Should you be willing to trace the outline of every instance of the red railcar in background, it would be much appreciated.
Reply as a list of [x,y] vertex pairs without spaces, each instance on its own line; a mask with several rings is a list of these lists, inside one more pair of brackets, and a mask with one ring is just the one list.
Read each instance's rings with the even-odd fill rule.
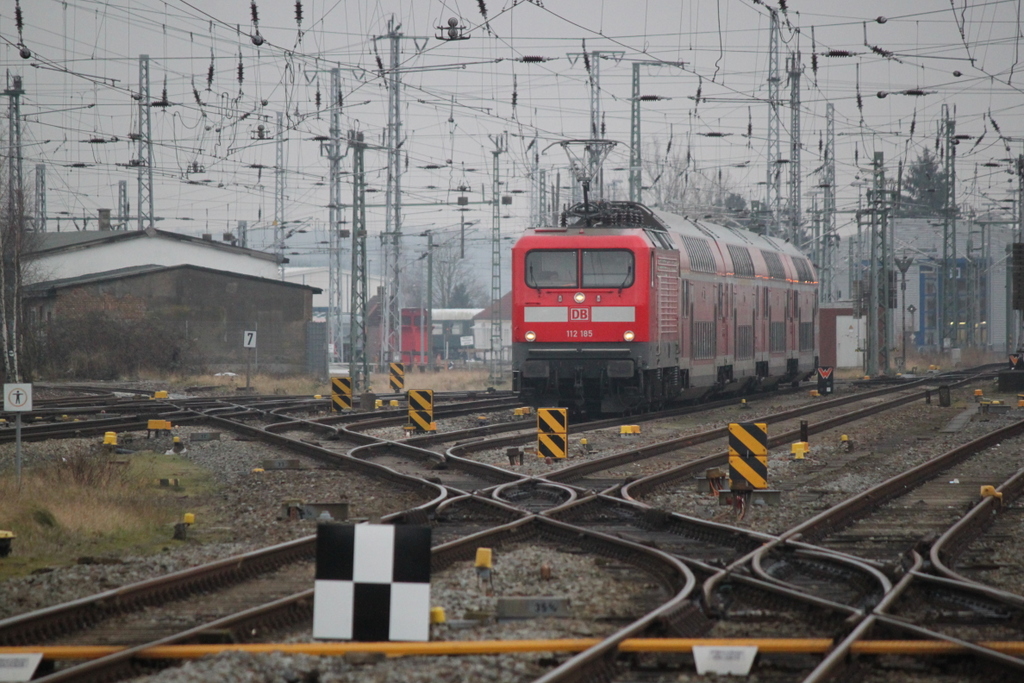
[[633,202],[609,202],[569,208],[561,226],[530,229],[513,247],[513,378],[524,398],[548,405],[563,405],[587,412],[619,413],[655,407],[673,398],[698,398],[710,393],[762,390],[802,378],[815,370],[817,363],[817,278],[812,266],[793,245],[749,232],[653,210]]

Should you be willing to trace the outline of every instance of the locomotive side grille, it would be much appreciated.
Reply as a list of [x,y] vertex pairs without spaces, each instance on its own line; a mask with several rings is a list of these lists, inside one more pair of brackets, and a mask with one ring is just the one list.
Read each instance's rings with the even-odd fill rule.
[[786,279],[786,271],[778,254],[773,252],[761,250],[761,253],[765,260],[768,268],[768,273],[771,278],[782,279]]
[[733,265],[734,274],[738,276],[755,277],[755,269],[748,248],[736,245],[728,245],[728,249]]
[[743,325],[737,327],[736,334],[736,357],[738,360],[745,359],[749,359],[753,357],[753,325]]
[[658,299],[659,333],[663,339],[674,339],[678,333],[680,292],[679,269],[678,261],[668,257],[657,257],[656,262],[656,273],[658,281]]
[[709,359],[714,358],[717,354],[717,339],[715,322],[693,322],[691,334],[692,335],[691,344],[694,359]]
[[714,273],[717,271],[713,255],[710,246],[706,240],[687,236],[683,236],[682,239],[690,260],[690,266],[692,271]]
[[799,325],[799,351],[809,351],[814,349],[814,327],[812,322],[801,322]]
[[784,322],[770,322],[769,338],[770,352],[775,353],[786,352],[786,331]]
[[807,260],[803,258],[794,258],[793,260],[797,270],[799,282],[815,282],[815,279],[809,264]]

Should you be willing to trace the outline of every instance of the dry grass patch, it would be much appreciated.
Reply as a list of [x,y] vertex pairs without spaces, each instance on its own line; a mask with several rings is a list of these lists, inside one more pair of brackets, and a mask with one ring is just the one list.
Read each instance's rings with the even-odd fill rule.
[[[41,464],[24,470],[20,490],[11,471],[0,479],[0,528],[16,532],[12,555],[0,561],[0,577],[25,574],[39,567],[68,564],[85,555],[119,556],[131,553],[144,553],[159,549],[170,540],[170,527],[180,516],[183,503],[178,498],[182,491],[156,488],[152,479],[167,476],[168,469],[181,470],[169,457],[152,455],[112,456],[96,447],[81,446]],[[156,457],[166,462],[161,467],[153,467]]]
[[[478,369],[440,369],[436,372],[429,370],[422,372],[417,368],[413,369],[407,366],[405,376],[405,389],[428,389],[436,391],[483,391],[489,386],[493,386],[497,389],[507,389],[511,387],[510,377],[497,385],[488,382],[488,371],[485,366]],[[372,390],[376,393],[392,393],[389,384],[389,375],[382,373],[372,373],[371,378]]]
[[[435,371],[421,371],[418,366],[406,366],[405,389],[431,389],[437,391],[483,391],[489,386],[504,390],[512,388],[510,372],[497,384],[488,381],[489,372],[485,364],[480,364],[479,368],[460,368],[449,370],[443,367]],[[265,395],[288,395],[292,396],[329,395],[330,385],[310,376],[279,376],[258,374],[251,377],[250,384],[254,393]],[[179,375],[164,377],[148,377],[144,379],[157,383],[164,382],[169,390],[179,392],[200,387],[212,387],[211,394],[235,394],[247,384],[244,374],[234,375],[205,375]],[[391,393],[388,374],[373,372],[371,376],[371,391],[378,394]]]

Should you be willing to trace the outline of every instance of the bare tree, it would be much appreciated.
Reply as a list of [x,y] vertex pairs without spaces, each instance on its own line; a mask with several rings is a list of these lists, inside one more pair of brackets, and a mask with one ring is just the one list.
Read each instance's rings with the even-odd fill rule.
[[461,257],[461,251],[457,240],[453,239],[442,243],[435,247],[433,259],[433,281],[434,303],[437,308],[461,308],[482,307],[490,295],[481,285],[468,260]]
[[645,196],[650,204],[657,208],[676,213],[694,215],[710,215],[718,221],[736,217],[746,209],[746,203],[729,174],[718,168],[702,168],[693,158],[689,149],[673,149],[666,144],[664,152],[656,142],[645,158]]
[[4,375],[7,382],[18,382],[22,381],[23,317],[22,303],[23,271],[23,255],[30,241],[26,236],[24,208],[26,204],[24,194],[15,190],[6,167],[0,170],[0,342],[2,346]]

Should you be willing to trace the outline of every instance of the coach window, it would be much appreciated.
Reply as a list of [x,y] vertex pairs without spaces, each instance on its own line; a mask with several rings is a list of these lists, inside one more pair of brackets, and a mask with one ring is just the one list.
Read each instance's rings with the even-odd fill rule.
[[530,288],[574,288],[578,286],[577,251],[573,250],[534,250],[527,253],[525,261],[526,283]]
[[635,275],[634,261],[633,254],[626,250],[582,250],[582,288],[627,288],[633,284]]

